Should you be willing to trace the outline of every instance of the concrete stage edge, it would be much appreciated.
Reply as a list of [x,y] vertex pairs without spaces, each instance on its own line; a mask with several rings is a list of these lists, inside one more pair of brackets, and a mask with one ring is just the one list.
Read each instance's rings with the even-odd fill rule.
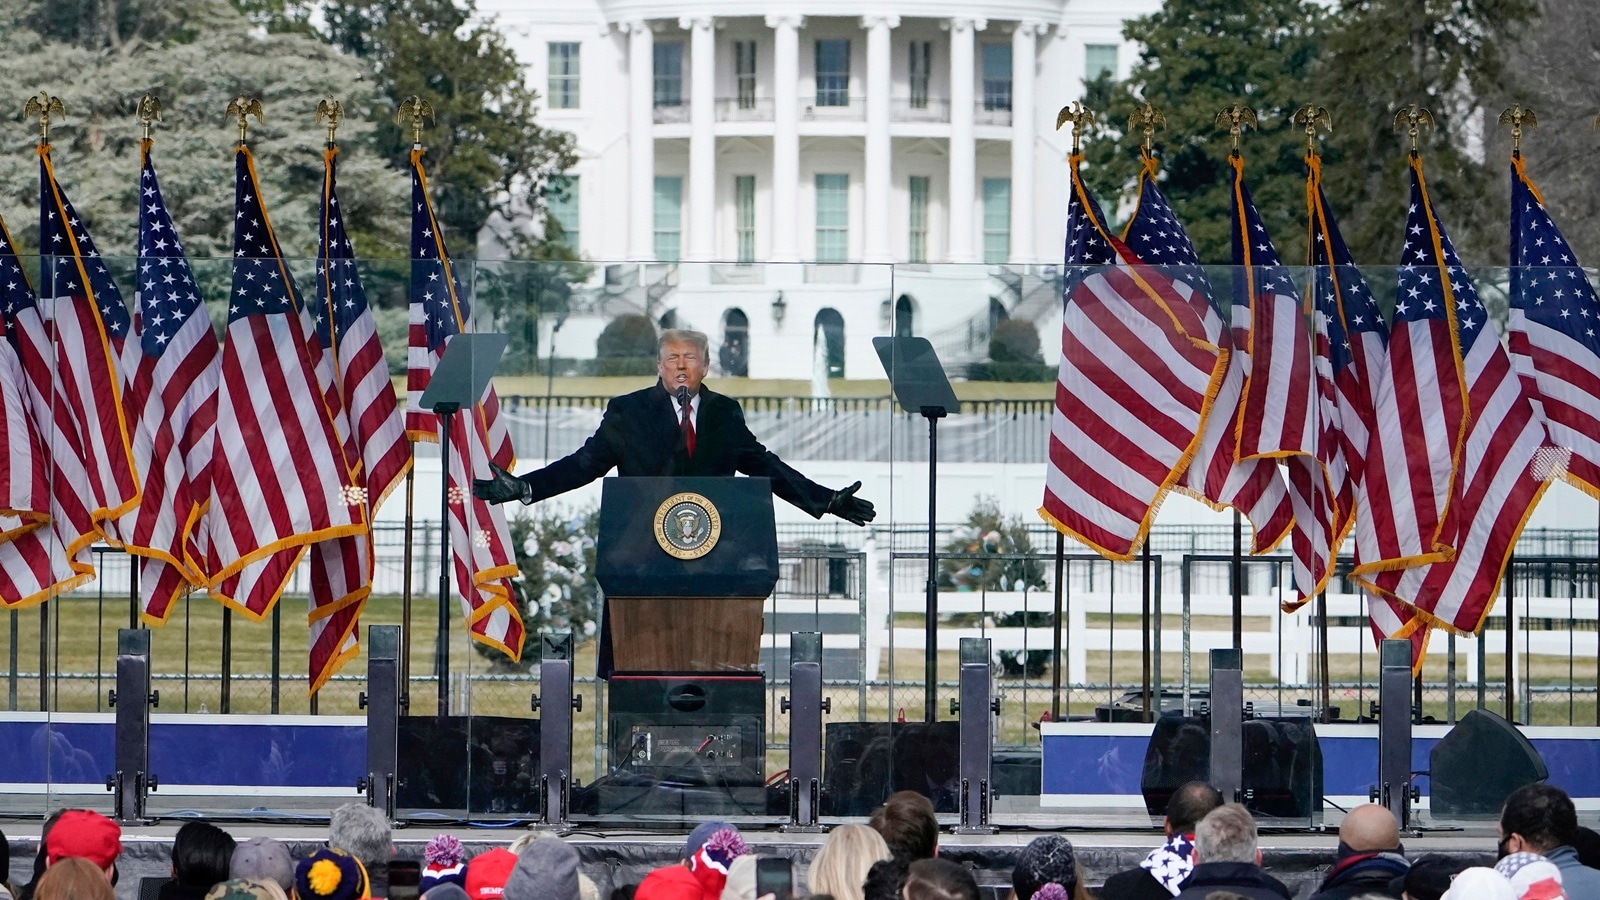
[[[940,834],[940,855],[973,868],[981,886],[1007,886],[1019,851],[1038,834],[1055,830],[1071,839],[1088,886],[1097,886],[1110,874],[1135,866],[1161,839],[1157,829],[1012,829],[995,835]],[[649,870],[678,861],[686,833],[609,830],[602,832],[573,832],[564,838],[578,849],[584,872],[596,883],[604,900],[614,887],[637,883]],[[1310,895],[1333,860],[1337,844],[1336,825],[1324,832],[1264,833],[1260,840],[1266,867],[1303,898]],[[171,841],[182,821],[165,819],[156,825],[125,827],[117,900],[136,900],[139,878],[169,875]],[[1405,835],[1405,848],[1412,858],[1431,852],[1484,864],[1493,864],[1495,842],[1494,823],[1487,822],[1464,829]],[[438,828],[416,824],[394,830],[396,858],[421,860],[424,843],[440,831],[460,837],[470,856],[498,846],[502,848],[526,832],[524,828]],[[314,851],[326,838],[325,824],[266,824],[213,820],[239,840],[260,836],[285,841],[297,859]],[[804,883],[806,868],[825,837],[819,834],[792,834],[769,831],[744,831],[753,853],[783,856],[796,862],[796,882]],[[39,835],[40,819],[0,820],[0,825],[11,842],[13,885],[27,882]]]

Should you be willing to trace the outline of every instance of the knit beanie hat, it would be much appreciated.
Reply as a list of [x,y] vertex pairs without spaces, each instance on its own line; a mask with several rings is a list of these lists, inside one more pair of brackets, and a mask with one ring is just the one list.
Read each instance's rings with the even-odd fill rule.
[[269,838],[257,837],[238,843],[235,847],[230,861],[229,874],[234,879],[252,879],[269,880],[275,883],[286,892],[293,886],[295,866],[287,848],[282,842]]
[[703,900],[720,900],[730,866],[733,860],[747,852],[747,845],[738,831],[730,826],[713,832],[701,847],[689,860],[689,868],[701,885]]
[[1485,867],[1471,867],[1462,871],[1452,880],[1450,888],[1442,896],[1441,900],[1516,900],[1515,892],[1506,878],[1493,869]]
[[366,873],[359,861],[345,851],[324,847],[298,863],[295,870],[294,889],[296,900],[359,900],[370,897],[370,889]]
[[536,840],[523,849],[518,856],[516,865],[505,885],[503,900],[579,900],[578,853],[572,846],[559,839]]
[[464,888],[466,867],[464,859],[464,849],[458,838],[447,834],[439,834],[428,842],[424,849],[424,863],[419,884],[419,893],[425,893],[440,884],[449,882]]
[[691,858],[715,832],[725,829],[736,829],[728,822],[716,820],[699,823],[691,832],[686,841],[683,856],[685,860]]
[[1028,900],[1048,884],[1059,885],[1069,896],[1077,882],[1076,864],[1071,843],[1061,835],[1045,835],[1035,839],[1024,848],[1013,871],[1012,884],[1017,900]]

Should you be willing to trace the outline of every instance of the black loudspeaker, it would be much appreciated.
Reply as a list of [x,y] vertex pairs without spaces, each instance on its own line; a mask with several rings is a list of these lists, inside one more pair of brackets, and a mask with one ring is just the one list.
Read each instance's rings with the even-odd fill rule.
[[766,814],[765,765],[765,681],[763,675],[629,674],[613,676],[609,684],[609,777],[600,783],[599,813],[703,815]]
[[959,721],[931,723],[885,722],[826,723],[824,731],[824,778],[821,814],[828,816],[867,816],[894,792],[912,790],[929,797],[937,812],[956,813],[959,793]]
[[[1257,816],[1270,818],[1307,819],[1320,809],[1323,789],[1322,758],[1312,719],[1308,717],[1246,718],[1241,728],[1243,797],[1238,799]],[[1140,782],[1148,814],[1163,817],[1173,792],[1187,781],[1210,779],[1209,717],[1168,715],[1157,718],[1147,750]]]
[[1500,716],[1482,709],[1473,709],[1434,747],[1430,755],[1430,811],[1436,816],[1497,818],[1507,797],[1519,787],[1548,779],[1548,769],[1538,752],[1516,728]]
[[399,719],[397,809],[463,810],[473,813],[537,814],[539,802],[537,780],[540,728],[539,720],[497,716],[404,716]]

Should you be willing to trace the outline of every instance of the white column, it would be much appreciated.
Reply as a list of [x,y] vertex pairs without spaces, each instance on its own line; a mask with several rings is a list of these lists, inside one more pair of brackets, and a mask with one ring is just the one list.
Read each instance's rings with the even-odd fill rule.
[[800,259],[798,233],[799,145],[798,131],[799,69],[798,29],[804,26],[804,17],[793,15],[768,15],[765,20],[768,27],[774,29],[774,76],[772,87],[774,110],[771,259],[775,262],[794,262]]
[[861,26],[867,30],[866,119],[864,174],[865,192],[863,260],[867,262],[892,262],[889,221],[889,212],[892,193],[892,158],[890,130],[890,96],[892,88],[891,61],[891,30],[900,24],[897,16],[875,15],[861,18]]
[[680,18],[680,26],[691,31],[690,58],[690,126],[689,194],[686,250],[688,259],[703,261],[713,259],[716,244],[715,211],[716,181],[715,150],[715,58],[714,21],[711,17]]
[[1034,203],[1036,125],[1038,116],[1035,107],[1035,76],[1037,45],[1037,35],[1047,27],[1040,23],[1024,21],[1018,23],[1013,33],[1011,178],[1010,261],[1018,263],[1036,262]]
[[631,259],[645,261],[654,259],[653,233],[654,169],[653,72],[653,35],[646,20],[633,20],[621,26],[629,35],[629,146],[630,200],[628,252]]
[[975,149],[974,126],[975,102],[975,32],[986,28],[986,20],[954,18],[949,21],[951,40],[951,130],[949,160],[949,239],[948,256],[952,262],[975,262],[979,260],[975,237],[977,233],[975,211]]

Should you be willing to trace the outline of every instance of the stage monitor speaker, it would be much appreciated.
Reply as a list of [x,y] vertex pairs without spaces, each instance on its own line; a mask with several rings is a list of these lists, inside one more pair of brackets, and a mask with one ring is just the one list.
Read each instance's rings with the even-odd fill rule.
[[1494,713],[1481,709],[1472,709],[1434,747],[1430,755],[1430,810],[1434,816],[1496,818],[1509,795],[1520,787],[1548,779],[1548,769],[1539,753],[1514,725]]
[[929,724],[920,722],[829,722],[824,727],[824,773],[822,814],[828,816],[867,816],[892,793],[908,789],[929,797],[937,812],[956,813],[959,790],[959,723],[953,720]]
[[[1308,717],[1248,718],[1242,723],[1242,797],[1237,799],[1260,818],[1309,819],[1320,810],[1323,787],[1322,758],[1312,719]],[[1172,794],[1179,787],[1192,780],[1209,781],[1210,773],[1209,716],[1165,715],[1156,720],[1147,749],[1141,780],[1141,790],[1149,815],[1163,817]]]
[[399,718],[397,810],[458,810],[476,814],[499,814],[532,815],[538,813],[538,771],[540,724],[536,719],[478,715],[474,716],[404,716]]

